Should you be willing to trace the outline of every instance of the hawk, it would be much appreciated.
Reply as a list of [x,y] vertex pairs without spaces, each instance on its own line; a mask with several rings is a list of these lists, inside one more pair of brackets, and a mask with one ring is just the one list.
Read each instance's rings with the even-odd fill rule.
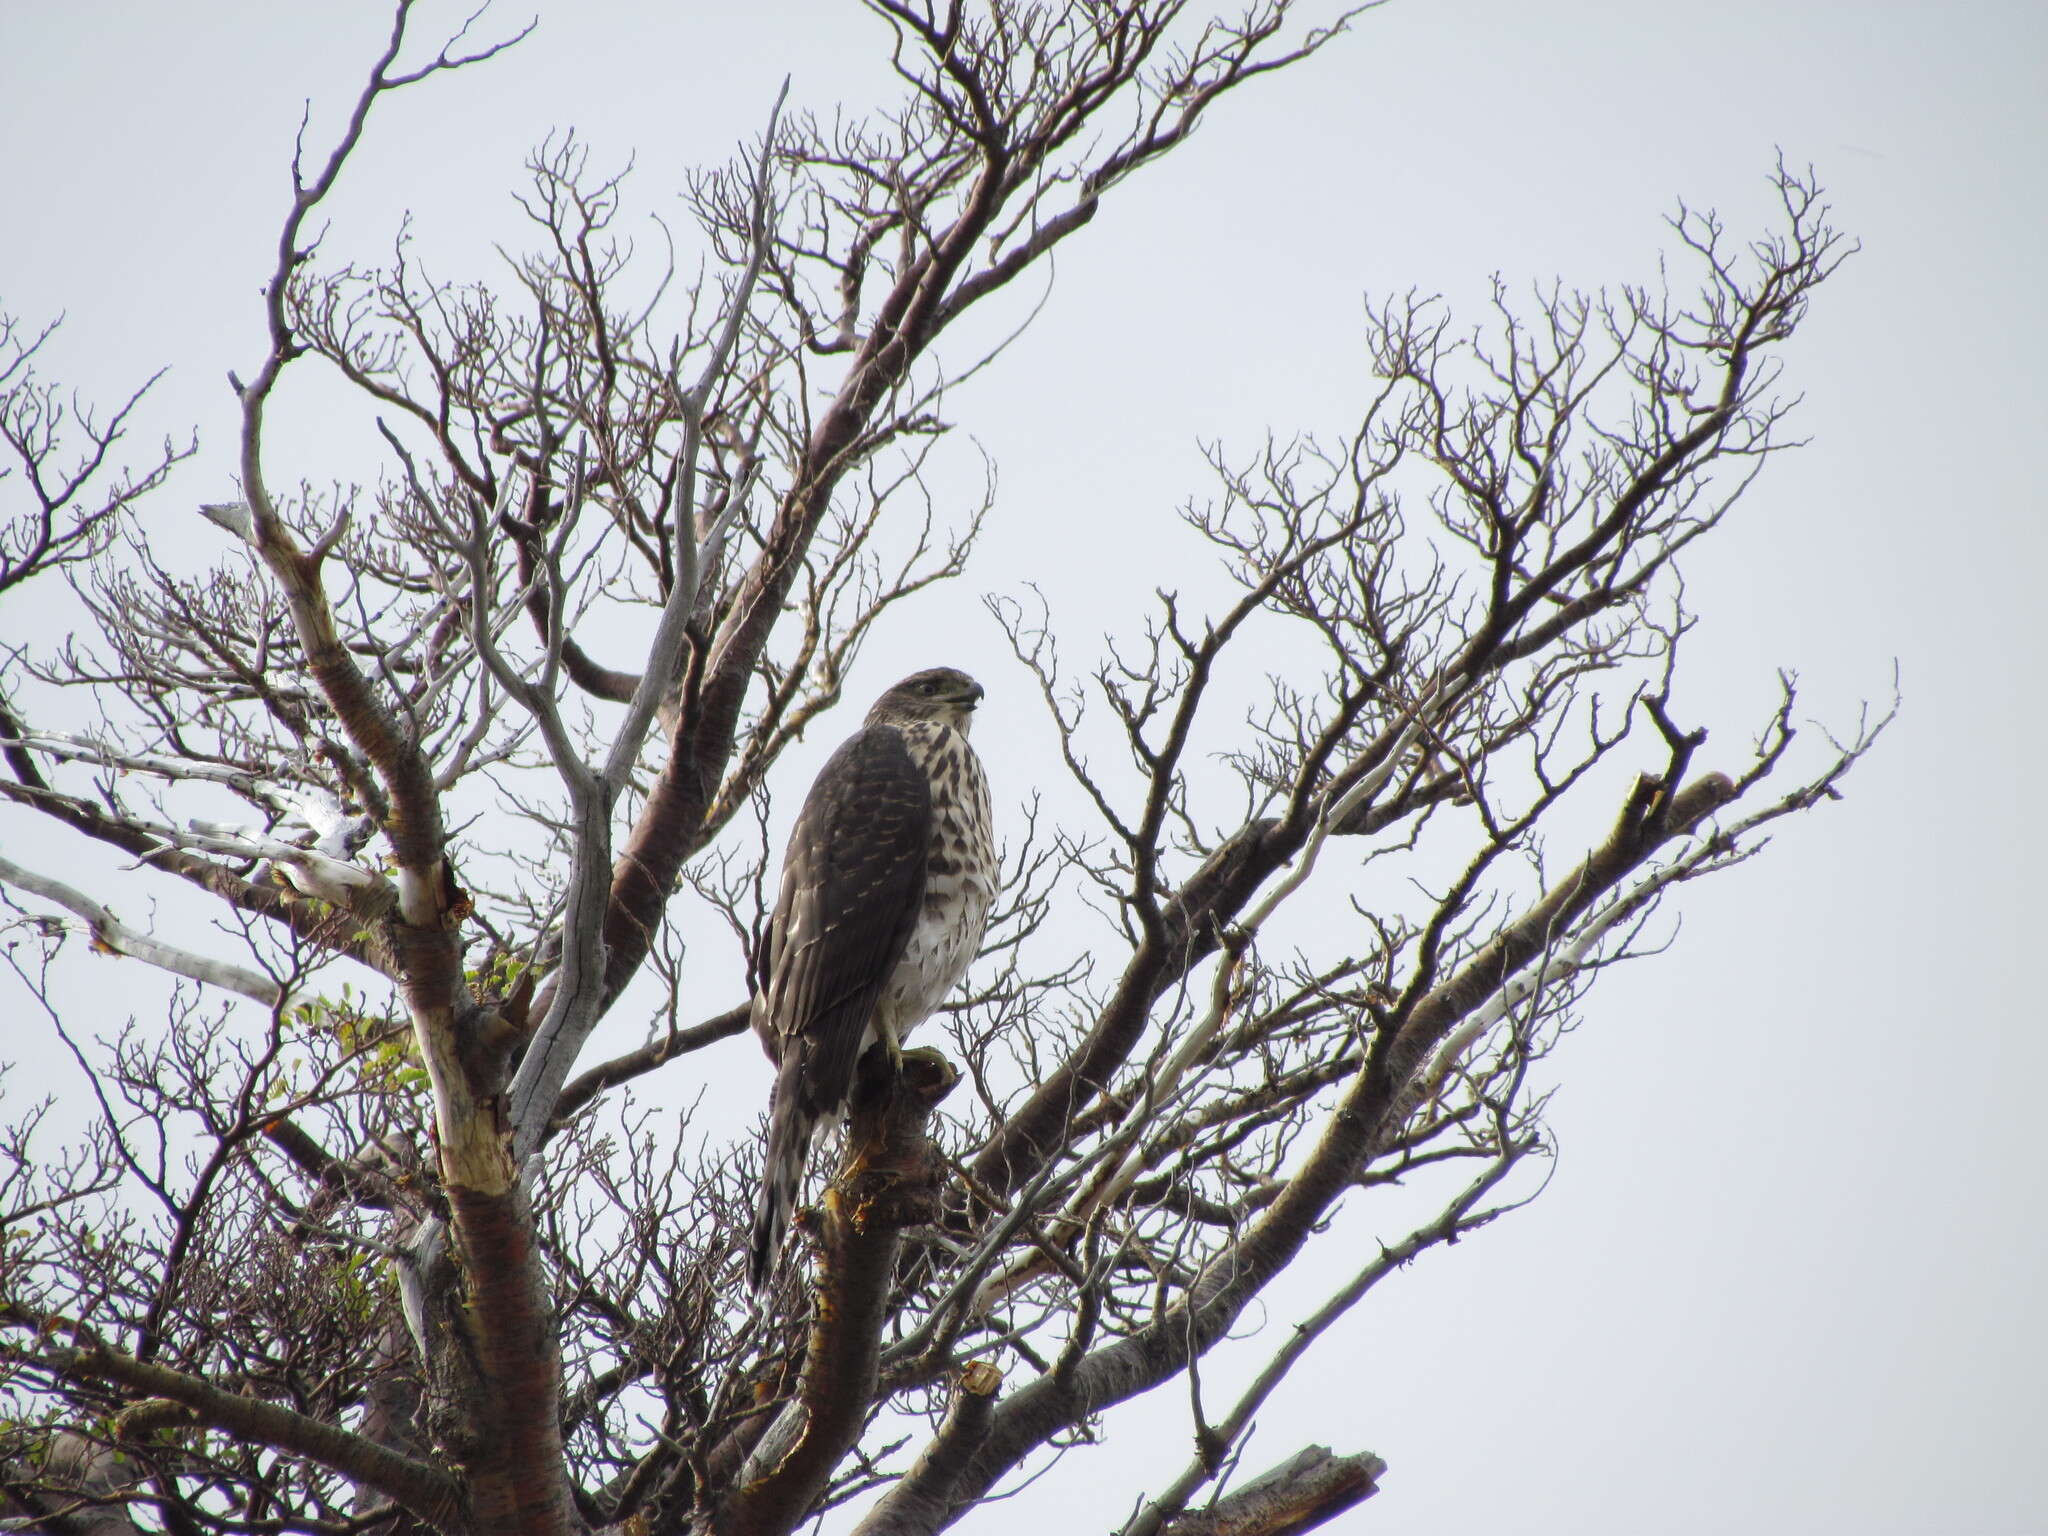
[[881,694],[861,727],[825,763],[804,802],[785,851],[779,894],[759,960],[750,1022],[778,1070],[770,1101],[768,1139],[752,1239],[749,1276],[758,1294],[774,1274],[814,1138],[837,1123],[847,1106],[859,1057],[878,1040],[895,1059],[909,1033],[943,1002],[979,949],[998,878],[989,795],[980,760],[967,741],[971,714],[985,690],[964,672],[944,667],[917,672]]

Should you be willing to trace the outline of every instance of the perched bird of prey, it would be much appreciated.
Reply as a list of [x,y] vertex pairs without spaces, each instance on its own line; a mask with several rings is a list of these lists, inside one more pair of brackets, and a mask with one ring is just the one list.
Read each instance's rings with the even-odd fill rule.
[[896,1058],[907,1035],[945,999],[978,951],[998,879],[989,795],[980,761],[967,740],[971,714],[985,690],[960,670],[936,667],[910,676],[880,695],[861,729],[838,748],[820,772],[799,814],[786,849],[779,895],[759,962],[751,1022],[778,1071],[770,1102],[768,1141],[753,1233],[750,1274],[756,1292],[765,1288],[776,1266],[815,1136],[837,1123],[846,1108],[860,1055],[877,1040]]

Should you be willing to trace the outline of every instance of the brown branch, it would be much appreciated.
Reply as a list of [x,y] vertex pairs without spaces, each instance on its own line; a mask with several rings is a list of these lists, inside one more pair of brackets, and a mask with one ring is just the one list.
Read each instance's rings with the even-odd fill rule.
[[[1027,1179],[1065,1138],[1071,1119],[1105,1089],[1142,1037],[1154,1002],[1214,949],[1251,894],[1308,841],[1314,800],[1296,793],[1284,818],[1250,822],[1220,847],[1154,920],[1141,889],[1134,898],[1146,922],[1144,936],[1084,1044],[1043,1081],[977,1158],[974,1173],[990,1188],[1005,1192]],[[1627,537],[1627,530],[1643,508],[1718,454],[1720,442],[1737,424],[1743,359],[1732,361],[1721,404],[1704,421],[1660,450],[1585,535],[1510,591],[1496,589],[1484,622],[1461,648],[1442,681],[1474,688],[1518,658],[1514,629],[1545,596]],[[1156,763],[1147,757],[1152,780],[1143,835],[1135,838],[1134,865],[1152,858],[1164,796],[1171,783],[1171,760]],[[1351,763],[1320,796],[1320,804],[1332,805],[1377,762],[1370,751]],[[1205,681],[1214,644],[1192,653],[1180,714]],[[1335,740],[1326,732],[1315,753],[1306,753],[1296,782],[1303,785],[1323,769]],[[1341,831],[1361,830],[1369,805],[1346,817]],[[1569,609],[1573,622],[1586,622],[1602,608]],[[1286,565],[1276,560],[1258,585],[1274,583]],[[1127,722],[1141,755],[1151,754]],[[1544,626],[1556,638],[1556,624]]]
[[459,1240],[474,1326],[473,1361],[479,1379],[465,1436],[486,1455],[470,1470],[469,1489],[477,1526],[485,1531],[564,1532],[577,1527],[563,1468],[563,1448],[559,1418],[560,1354],[554,1319],[542,1286],[534,1223],[523,1192],[517,1184],[505,1194],[488,1195],[454,1184],[446,1189]]
[[1028,1100],[1005,1121],[972,1165],[976,1179],[992,1190],[1005,1193],[1023,1184],[1065,1138],[1070,1119],[1097,1097],[1137,1044],[1158,998],[1219,945],[1223,929],[1257,889],[1308,840],[1307,822],[1263,819],[1249,823],[1213,853],[1160,911],[1161,938],[1141,941],[1082,1047],[1045,1078]]
[[[1054,108],[1031,128],[1018,133],[1015,118],[986,119],[966,138],[971,177],[949,222],[904,263],[870,323],[838,393],[813,425],[799,464],[756,559],[733,594],[700,681],[687,690],[671,753],[616,864],[605,925],[607,1002],[616,998],[644,961],[683,863],[702,846],[709,811],[732,750],[747,690],[839,481],[868,443],[878,412],[940,333],[971,302],[1004,285],[1088,219],[1086,213],[1060,217],[1011,261],[975,275],[973,254],[1018,196],[1029,196],[1034,169],[1078,137],[1105,106],[1133,81],[1179,8],[1114,22],[1143,34],[1112,46],[1099,38],[1100,58],[1067,61],[1067,78],[1040,86]],[[1205,109],[1232,87],[1312,54],[1341,31],[1350,14],[1271,59],[1256,57],[1279,31],[1290,7],[1282,3],[1265,7],[1216,51],[1185,61],[1173,79],[1159,83],[1151,117],[1105,154],[1086,184],[1083,203],[1090,212],[1102,192],[1181,142]],[[999,94],[1000,64],[972,61],[946,40],[950,34],[898,7],[883,8],[929,49],[931,71]],[[933,101],[939,88],[899,62],[899,71]]]
[[[527,589],[526,610],[541,642],[558,644],[563,668],[574,684],[596,698],[623,704],[631,701],[640,681],[640,674],[611,668],[593,659],[571,634],[556,635],[551,594],[547,582],[535,579],[541,562],[547,557],[535,524],[506,515],[500,519],[500,526],[511,537],[519,582]],[[549,486],[544,476],[533,476],[529,499],[543,499]]]
[[391,1169],[377,1164],[378,1149],[367,1149],[354,1160],[336,1158],[297,1122],[281,1114],[264,1120],[259,1127],[264,1138],[327,1195],[346,1199],[354,1207],[386,1211],[401,1211],[405,1206]]
[[1156,1322],[1087,1356],[1071,1372],[1049,1375],[1021,1389],[998,1407],[987,1443],[954,1493],[954,1514],[978,1499],[1021,1458],[1065,1428],[1167,1381],[1222,1337],[1252,1298],[1291,1262],[1378,1144],[1398,1096],[1438,1042],[1465,1016],[1567,933],[1569,925],[1673,839],[1684,837],[1736,796],[1735,785],[1724,775],[1714,772],[1667,799],[1657,780],[1645,778],[1631,792],[1611,836],[1528,912],[1500,932],[1473,959],[1417,1002],[1406,1021],[1382,1032],[1363,1071],[1327,1120],[1313,1151],[1243,1237],[1205,1268],[1202,1278]]
[[69,1430],[52,1435],[39,1468],[23,1462],[0,1463],[0,1516],[25,1523],[11,1527],[56,1536],[141,1536],[140,1528],[126,1509],[124,1496],[136,1477],[136,1467],[116,1448]]
[[[281,1406],[224,1390],[194,1376],[111,1349],[79,1326],[70,1347],[47,1341],[40,1356],[66,1375],[129,1388],[146,1397],[167,1399],[188,1408],[204,1423],[233,1436],[315,1462],[380,1493],[441,1529],[460,1529],[465,1523],[460,1485],[441,1469],[398,1455],[363,1438]],[[11,1305],[0,1313],[0,1321],[39,1329],[66,1326],[55,1320],[33,1318]]]
[[438,1161],[467,1292],[463,1320],[474,1370],[486,1386],[478,1415],[491,1431],[466,1441],[468,1489],[484,1528],[563,1533],[573,1528],[557,1405],[561,1345],[548,1312],[532,1218],[518,1180],[502,1104],[514,1031],[495,1012],[473,1004],[463,980],[459,932],[465,900],[446,861],[447,828],[433,769],[417,730],[401,722],[389,697],[357,663],[340,631],[321,571],[345,528],[345,516],[304,549],[270,498],[262,450],[266,406],[284,370],[305,348],[293,331],[290,297],[297,271],[310,254],[299,242],[306,222],[336,184],[377,101],[396,90],[498,50],[457,58],[446,51],[408,75],[392,72],[406,36],[413,0],[395,0],[389,37],[324,164],[309,183],[295,157],[293,202],[284,219],[265,296],[270,347],[254,379],[241,388],[241,484],[252,519],[246,536],[284,595],[306,666],[355,749],[372,765],[389,798],[381,826],[396,859],[397,909],[380,924],[396,955],[398,984],[431,1082]]
[[555,1123],[565,1120],[605,1091],[656,1069],[679,1057],[744,1031],[749,1023],[751,1003],[744,1003],[689,1029],[669,1032],[660,1038],[590,1068],[567,1084],[557,1099],[551,1116]]
[[1166,1526],[1166,1536],[1296,1536],[1323,1524],[1375,1494],[1387,1464],[1370,1452],[1338,1457],[1324,1446],[1309,1446],[1284,1463],[1200,1511],[1183,1514]]
[[846,1162],[825,1195],[818,1225],[820,1256],[808,1342],[796,1398],[750,1459],[738,1489],[718,1508],[710,1527],[717,1536],[783,1536],[803,1519],[865,1424],[877,1377],[880,1333],[886,1315],[903,1227],[930,1222],[936,1214],[940,1170],[925,1134],[930,1115],[959,1081],[957,1070],[934,1050],[905,1052],[900,1079],[890,1077],[884,1052],[872,1049],[862,1061],[848,1127]]
[[888,1536],[927,1531],[938,1525],[949,1506],[951,1493],[989,1432],[997,1393],[1003,1382],[1002,1372],[989,1362],[976,1361],[962,1369],[945,1420],[912,1467],[855,1528],[851,1536]]

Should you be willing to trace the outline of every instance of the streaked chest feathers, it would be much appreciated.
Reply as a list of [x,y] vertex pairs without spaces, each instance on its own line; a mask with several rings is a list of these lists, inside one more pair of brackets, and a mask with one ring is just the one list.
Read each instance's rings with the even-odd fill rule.
[[931,781],[933,799],[933,828],[922,907],[902,960],[886,986],[881,1004],[899,1030],[912,1027],[943,1002],[979,950],[993,899],[997,869],[989,790],[978,758],[960,732],[936,723],[903,731],[907,747]]

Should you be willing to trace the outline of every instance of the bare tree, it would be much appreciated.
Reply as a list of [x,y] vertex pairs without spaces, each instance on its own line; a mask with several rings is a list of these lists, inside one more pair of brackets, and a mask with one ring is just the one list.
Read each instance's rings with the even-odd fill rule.
[[[1684,207],[1671,222],[1692,286],[1587,296],[1556,288],[1468,327],[1413,295],[1374,308],[1368,337],[1379,385],[1348,440],[1214,454],[1215,489],[1184,521],[1219,554],[1235,595],[1207,614],[1162,591],[1135,640],[1075,669],[1045,608],[1014,594],[992,604],[1062,743],[1078,818],[1016,810],[1000,907],[943,1051],[866,1062],[845,1158],[804,1227],[807,1259],[765,1308],[741,1300],[753,1146],[710,1147],[619,1091],[741,1032],[746,998],[694,995],[679,888],[751,946],[763,912],[765,798],[778,757],[825,710],[878,617],[962,570],[990,503],[941,520],[922,489],[943,387],[987,360],[947,355],[954,323],[1040,261],[1231,92],[1322,49],[1352,17],[1305,22],[1288,0],[1205,21],[1172,0],[975,10],[870,1],[889,29],[902,104],[863,124],[776,107],[753,149],[692,185],[707,273],[693,288],[628,261],[622,184],[561,137],[530,160],[534,248],[505,289],[429,279],[403,242],[374,269],[322,261],[317,218],[383,98],[488,59],[508,41],[419,49],[399,0],[387,45],[327,153],[299,152],[266,300],[269,347],[240,392],[240,495],[200,508],[237,552],[196,578],[159,558],[169,526],[134,511],[182,454],[119,467],[123,413],[67,418],[24,330],[0,332],[0,421],[26,501],[0,540],[0,587],[63,579],[90,620],[78,642],[6,653],[0,721],[10,813],[110,847],[218,916],[213,929],[142,931],[70,882],[0,859],[16,993],[94,1085],[88,1131],[56,1139],[43,1104],[15,1112],[0,1148],[0,1510],[17,1530],[783,1532],[836,1505],[867,1536],[943,1530],[1045,1460],[1087,1443],[1103,1410],[1179,1380],[1193,1409],[1188,1468],[1128,1518],[1129,1534],[1303,1531],[1373,1492],[1377,1458],[1313,1447],[1233,1487],[1247,1428],[1270,1392],[1386,1274],[1531,1199],[1548,1154],[1538,1067],[1602,970],[1654,947],[1653,915],[1676,886],[1751,858],[1774,822],[1830,797],[1882,721],[1795,767],[1792,687],[1747,752],[1708,761],[1678,691],[1683,558],[1786,442],[1777,357],[1844,250],[1810,176],[1778,170],[1779,224],[1747,243]],[[379,409],[389,453],[373,494],[286,493],[263,434],[284,371],[326,364]],[[60,1002],[58,952],[76,936],[180,978],[166,1013],[107,1037]],[[1204,1394],[1200,1364],[1276,1278],[1310,1253],[1335,1286],[1233,1397]],[[1428,1215],[1364,1260],[1326,1239],[1333,1216],[1395,1186],[1434,1193]],[[645,1047],[585,1062],[597,1021],[619,1008],[654,1021]],[[1545,852],[1589,813],[1607,826],[1581,858]]]

